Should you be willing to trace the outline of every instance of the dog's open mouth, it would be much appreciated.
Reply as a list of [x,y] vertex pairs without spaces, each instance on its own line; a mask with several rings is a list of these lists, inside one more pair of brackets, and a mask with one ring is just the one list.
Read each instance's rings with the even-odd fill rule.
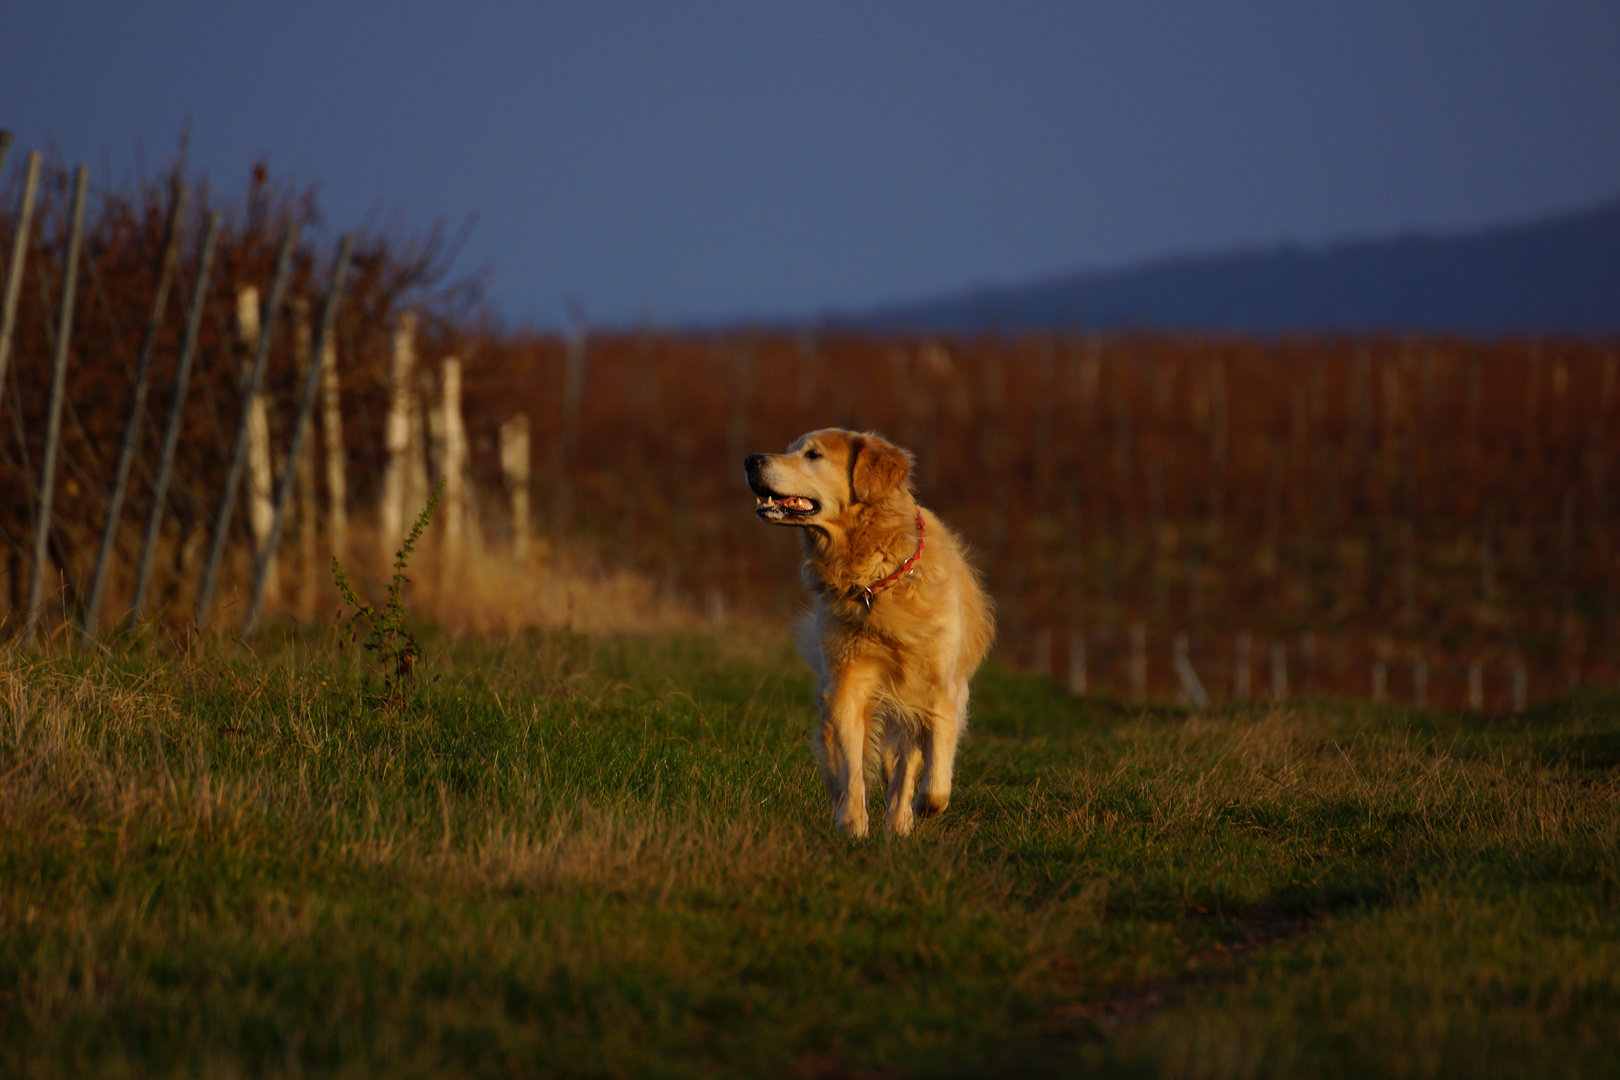
[[820,509],[817,500],[802,496],[785,496],[770,492],[758,494],[756,513],[760,518],[768,520],[782,520],[813,515]]

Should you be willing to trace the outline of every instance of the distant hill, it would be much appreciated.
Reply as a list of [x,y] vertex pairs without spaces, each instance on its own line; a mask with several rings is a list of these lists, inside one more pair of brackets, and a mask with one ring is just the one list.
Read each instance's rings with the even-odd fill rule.
[[1015,286],[981,288],[956,295],[831,317],[827,323],[848,328],[975,332],[992,330],[1153,328],[1276,333],[1291,331],[1450,331],[1489,336],[1521,332],[1601,334],[1620,333],[1620,202],[1529,223],[1456,234],[1407,234],[1392,239],[1346,242],[1315,249],[1286,246],[1265,250],[1167,259],[1124,270],[1077,273]]

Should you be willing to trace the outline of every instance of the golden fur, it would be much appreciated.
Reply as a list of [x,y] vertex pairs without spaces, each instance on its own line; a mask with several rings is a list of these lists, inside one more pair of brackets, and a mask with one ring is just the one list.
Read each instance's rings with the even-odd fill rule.
[[[815,595],[814,610],[801,638],[801,649],[819,677],[822,719],[813,744],[826,782],[836,827],[858,837],[868,833],[867,764],[880,761],[886,790],[885,827],[898,834],[910,833],[916,817],[942,812],[949,802],[956,749],[966,726],[969,681],[987,653],[994,635],[991,603],[959,540],[933,513],[918,506],[911,487],[912,456],[879,436],[828,428],[802,436],[783,455],[750,455],[744,465],[763,521],[802,528],[805,583]],[[865,600],[863,591],[894,573],[917,551],[919,511],[926,529],[924,550],[910,572]]]

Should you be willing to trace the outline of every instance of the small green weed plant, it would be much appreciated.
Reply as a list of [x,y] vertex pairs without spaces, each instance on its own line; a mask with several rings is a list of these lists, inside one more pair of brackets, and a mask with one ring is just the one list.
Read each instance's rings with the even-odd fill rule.
[[405,624],[408,615],[404,602],[404,590],[409,581],[406,571],[417,544],[439,506],[445,488],[442,479],[417,517],[393,564],[394,571],[384,604],[381,609],[362,602],[337,557],[332,558],[332,570],[336,586],[344,602],[355,610],[350,619],[350,642],[358,637],[360,620],[365,620],[369,627],[363,649],[375,655],[382,692],[374,701],[386,709],[398,709],[408,703],[407,692],[415,677],[415,667],[421,655],[420,643]]

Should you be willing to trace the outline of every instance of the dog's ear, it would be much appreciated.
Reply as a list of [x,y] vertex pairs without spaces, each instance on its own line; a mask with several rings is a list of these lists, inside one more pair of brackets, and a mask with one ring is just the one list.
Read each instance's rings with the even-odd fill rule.
[[856,502],[869,504],[879,502],[907,484],[912,466],[912,459],[909,453],[883,439],[873,436],[856,436],[852,441],[851,485]]

